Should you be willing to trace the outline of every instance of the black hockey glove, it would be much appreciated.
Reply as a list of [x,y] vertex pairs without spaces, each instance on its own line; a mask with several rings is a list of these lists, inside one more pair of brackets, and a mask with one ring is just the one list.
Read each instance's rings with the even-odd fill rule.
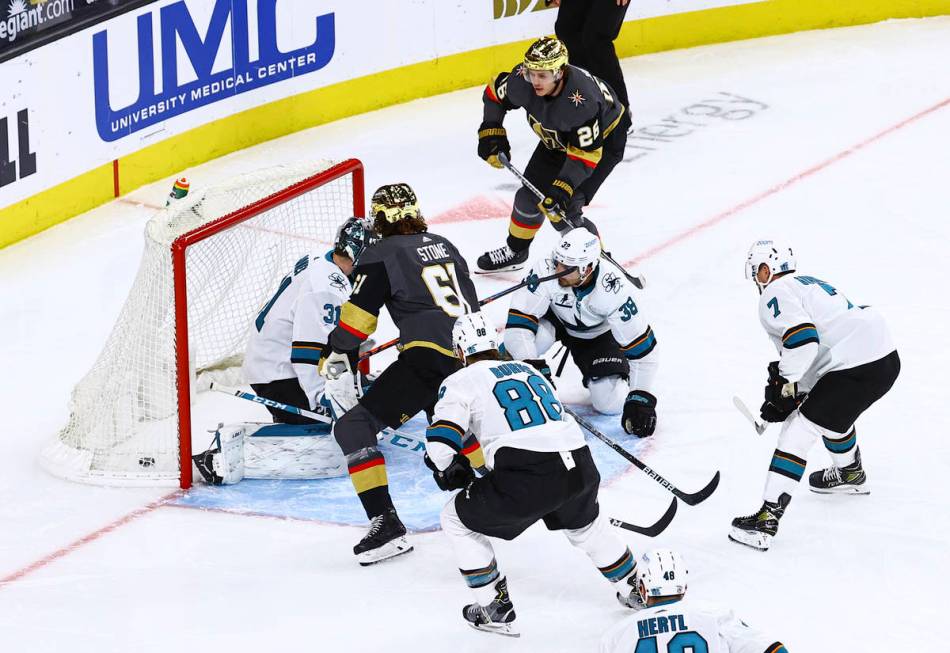
[[504,154],[510,161],[510,145],[504,128],[501,123],[486,121],[480,125],[478,133],[478,156],[496,168],[503,168],[504,166],[498,158],[498,154]]
[[761,419],[767,422],[779,423],[784,422],[794,409],[785,411],[780,409],[769,402],[765,400],[760,409],[760,415]]
[[461,454],[455,454],[451,464],[444,470],[439,470],[427,454],[424,457],[424,461],[427,467],[433,471],[433,476],[436,483],[441,490],[447,491],[466,488],[475,479],[475,475],[468,458]]
[[[773,361],[768,365],[769,378],[764,391],[765,402],[776,410],[771,412],[775,417],[784,413],[785,417],[797,408],[804,397],[804,393],[800,393],[796,382],[790,382],[779,373],[779,361]],[[763,419],[767,419],[765,415],[765,406],[763,406]],[[770,419],[766,421],[784,421],[784,417],[780,420]]]
[[621,422],[625,431],[638,437],[647,437],[654,433],[656,422],[656,414],[655,407],[657,403],[656,397],[647,391],[636,390],[629,393],[624,405]]
[[538,205],[541,212],[548,218],[558,231],[561,231],[568,226],[565,220],[565,215],[570,204],[574,189],[566,182],[559,179],[556,179],[549,188],[545,197]]
[[540,372],[552,387],[556,389],[556,385],[553,380],[552,372],[549,365],[545,359],[525,359],[524,362],[532,366]]

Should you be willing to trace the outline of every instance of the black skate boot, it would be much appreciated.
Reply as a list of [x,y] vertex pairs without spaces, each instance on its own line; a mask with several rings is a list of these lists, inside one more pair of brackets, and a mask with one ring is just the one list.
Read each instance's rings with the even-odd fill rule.
[[617,600],[622,605],[627,608],[638,611],[643,609],[645,605],[638,591],[638,582],[636,566],[632,572],[626,579],[626,583],[627,587],[616,593]]
[[524,263],[528,260],[529,252],[528,248],[519,252],[514,252],[507,244],[502,247],[487,252],[478,258],[475,273],[484,274],[518,270],[524,267]]
[[353,549],[360,565],[366,566],[413,551],[413,547],[406,540],[406,529],[400,520],[394,508],[373,518],[370,523],[369,531],[366,535]]
[[729,540],[760,550],[765,551],[769,549],[771,540],[777,533],[779,521],[791,499],[790,495],[782,492],[777,503],[765,501],[761,509],[754,514],[735,518],[732,522],[732,529],[729,535]]
[[823,494],[845,494],[868,495],[870,490],[866,482],[866,475],[862,466],[860,452],[857,448],[854,462],[842,468],[833,466],[810,474],[809,483],[811,491]]
[[520,637],[520,633],[515,630],[513,625],[516,615],[507,588],[506,578],[502,578],[495,583],[496,596],[486,607],[476,603],[465,605],[462,611],[464,619],[475,629],[514,637]]

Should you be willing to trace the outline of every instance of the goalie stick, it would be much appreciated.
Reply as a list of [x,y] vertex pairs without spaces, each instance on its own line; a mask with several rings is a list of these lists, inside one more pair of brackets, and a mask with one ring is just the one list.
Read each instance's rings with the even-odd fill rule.
[[[543,277],[528,278],[517,284],[479,301],[479,307],[483,306],[527,286],[535,284],[539,284],[560,278],[572,272],[575,268],[569,268],[560,272]],[[397,344],[399,339],[395,338],[380,345],[361,353],[358,360],[363,361],[376,354]]]
[[[499,154],[498,158],[508,170],[518,178],[521,183],[541,201],[545,199],[544,195],[531,181],[527,179],[523,173],[511,164],[507,157],[503,154]],[[601,257],[619,269],[636,288],[641,289],[645,288],[645,279],[640,275],[633,275],[628,272],[614,259],[607,253],[602,248]],[[566,216],[561,212],[561,218],[567,221]]]
[[716,489],[720,480],[720,472],[716,471],[715,475],[705,487],[694,493],[686,493],[679,489],[624,448],[595,428],[586,420],[578,416],[575,412],[564,406],[564,410],[570,415],[585,429],[629,461],[677,497],[692,507],[707,499]]
[[[315,412],[261,397],[252,393],[236,388],[225,386],[212,382],[210,386],[211,390],[234,396],[252,402],[257,403],[290,413],[310,418],[325,423],[332,423],[331,419]],[[610,523],[616,527],[621,528],[650,537],[655,537],[664,531],[671,522],[676,512],[676,500],[674,500],[664,515],[655,524],[648,526],[640,526],[615,518],[609,518]],[[417,445],[422,443],[417,439],[398,431],[392,431],[392,434]],[[410,451],[415,452],[419,451],[419,446],[414,446]],[[389,430],[384,428],[384,432]]]
[[742,400],[737,396],[733,396],[733,402],[736,408],[750,421],[758,435],[762,435],[768,427],[768,423],[760,422]]

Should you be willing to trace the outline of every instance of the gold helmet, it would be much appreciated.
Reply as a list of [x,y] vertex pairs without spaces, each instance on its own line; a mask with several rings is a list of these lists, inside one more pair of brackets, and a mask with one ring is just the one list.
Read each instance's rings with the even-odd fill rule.
[[371,200],[371,214],[377,221],[382,220],[389,223],[395,223],[404,219],[421,218],[416,196],[411,187],[405,183],[389,184],[379,187],[374,193]]
[[532,43],[525,53],[523,64],[526,70],[560,72],[568,63],[568,51],[564,43],[556,37],[548,36],[539,39]]

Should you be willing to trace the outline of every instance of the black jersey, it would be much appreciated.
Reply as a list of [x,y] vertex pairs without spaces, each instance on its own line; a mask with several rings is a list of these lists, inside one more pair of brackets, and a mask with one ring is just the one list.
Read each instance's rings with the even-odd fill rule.
[[521,107],[525,109],[529,124],[548,149],[565,152],[567,156],[558,177],[575,189],[589,176],[600,160],[604,138],[616,128],[626,110],[606,83],[583,69],[570,65],[566,67],[563,87],[558,95],[553,97],[536,95],[531,84],[522,74],[523,67],[519,65],[509,73],[502,73],[486,87],[483,96],[484,109],[483,120],[489,122],[502,122],[507,111]]
[[384,304],[400,332],[399,339],[401,348],[426,347],[454,358],[451,334],[456,318],[467,312],[478,311],[478,300],[465,260],[454,246],[444,237],[430,233],[388,236],[365,250],[353,272],[353,290],[348,301],[342,306],[339,323],[329,337],[329,343],[334,351],[352,351],[375,330],[380,309]]

